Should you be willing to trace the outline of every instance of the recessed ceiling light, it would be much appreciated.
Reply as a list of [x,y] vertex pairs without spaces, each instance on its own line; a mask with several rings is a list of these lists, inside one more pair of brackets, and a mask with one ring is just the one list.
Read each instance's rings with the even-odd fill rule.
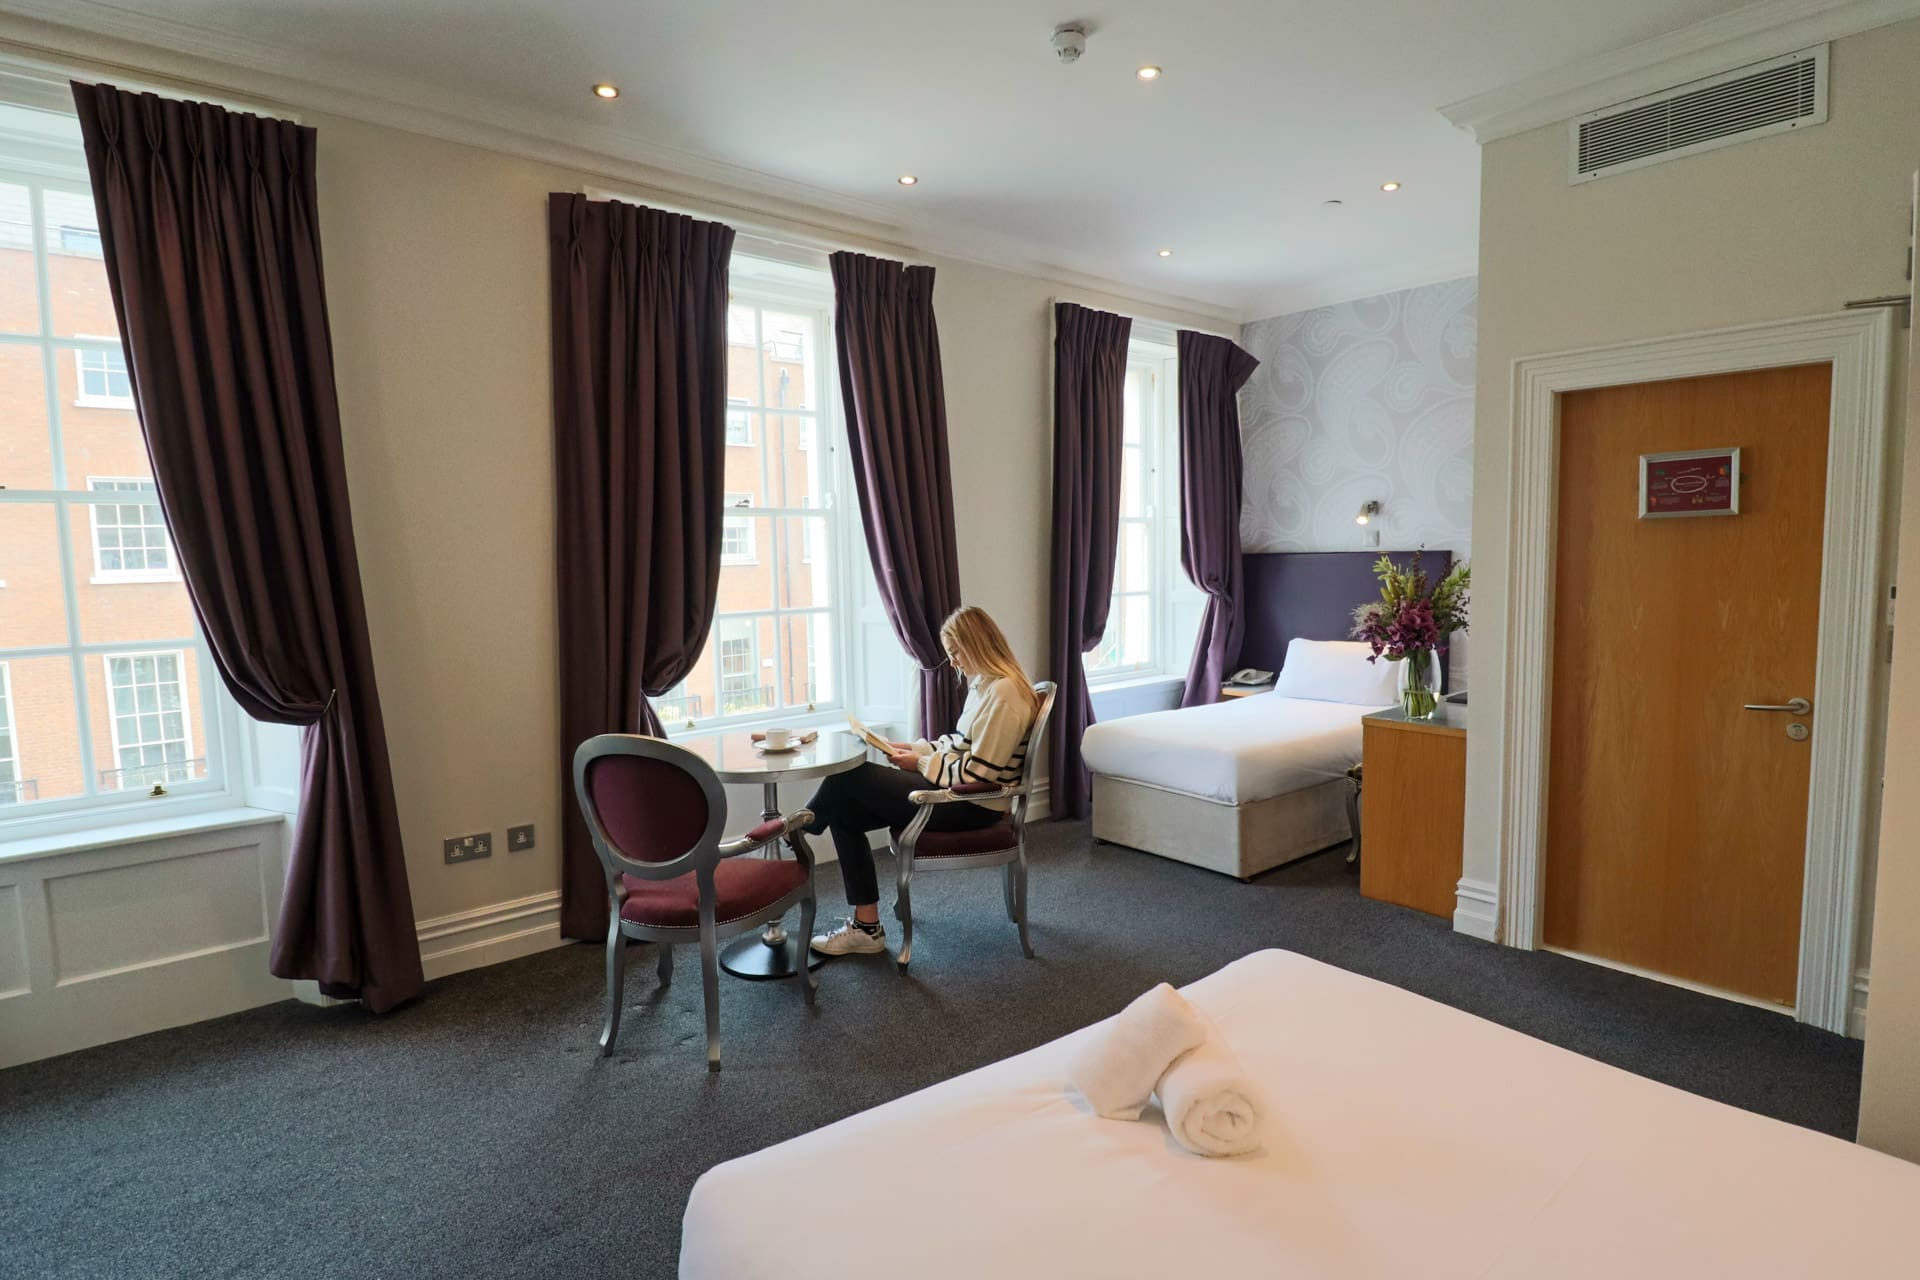
[[1155,65],[1146,65],[1139,68],[1136,72],[1137,78],[1143,81],[1154,81],[1162,76],[1162,68]]
[[1164,248],[1157,251],[1160,258],[1168,258],[1172,256],[1172,250]]
[[617,99],[620,95],[620,90],[615,86],[609,83],[598,83],[592,86],[593,93],[600,98],[608,100]]
[[1396,181],[1389,181],[1382,184],[1380,189],[1384,192],[1390,193],[1395,192],[1401,189],[1401,184]]
[[909,174],[900,176],[897,180],[898,184],[904,186],[916,186],[919,180],[915,175]]
[[1322,206],[1328,208],[1337,208],[1343,206],[1343,200],[1337,199],[1329,199],[1322,202]]

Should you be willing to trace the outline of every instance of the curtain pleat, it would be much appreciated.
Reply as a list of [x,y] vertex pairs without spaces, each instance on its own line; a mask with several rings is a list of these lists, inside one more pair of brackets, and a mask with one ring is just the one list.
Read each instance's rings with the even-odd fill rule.
[[1240,523],[1243,494],[1243,461],[1237,393],[1260,363],[1256,358],[1226,338],[1184,330],[1177,334],[1182,567],[1189,579],[1209,596],[1182,694],[1182,707],[1218,701],[1226,664],[1239,651],[1244,623],[1240,607],[1243,593]]

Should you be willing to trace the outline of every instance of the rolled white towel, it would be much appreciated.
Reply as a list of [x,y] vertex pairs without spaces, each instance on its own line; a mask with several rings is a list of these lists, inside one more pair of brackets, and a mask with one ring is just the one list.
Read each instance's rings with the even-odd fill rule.
[[1206,1041],[1209,1027],[1204,1017],[1168,984],[1162,983],[1135,999],[1082,1051],[1070,1068],[1070,1082],[1085,1096],[1099,1117],[1137,1120],[1171,1062]]
[[1262,1144],[1262,1104],[1257,1092],[1238,1059],[1210,1022],[1206,1024],[1207,1036],[1202,1043],[1176,1060],[1159,1080],[1156,1090],[1172,1136],[1185,1148],[1204,1157],[1240,1156],[1259,1149]]

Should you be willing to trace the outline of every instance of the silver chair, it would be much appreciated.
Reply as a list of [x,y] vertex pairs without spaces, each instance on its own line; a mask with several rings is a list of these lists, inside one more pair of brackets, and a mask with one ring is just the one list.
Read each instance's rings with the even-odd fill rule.
[[[611,1054],[622,1013],[626,938],[658,943],[660,984],[671,982],[673,945],[698,941],[701,955],[709,1071],[720,1069],[718,942],[777,921],[797,902],[801,907],[800,937],[811,937],[815,915],[814,860],[803,829],[814,817],[807,809],[762,822],[734,841],[721,842],[727,803],[720,783],[707,763],[682,747],[644,736],[609,734],[587,739],[575,752],[573,770],[576,793],[606,877],[611,904],[606,953],[607,1010],[600,1044],[603,1055]],[[741,858],[785,839],[796,859]],[[803,968],[805,998],[811,1002],[817,979]]]
[[[1024,832],[1034,770],[1043,748],[1044,735],[1054,704],[1057,686],[1049,681],[1033,685],[1040,703],[1030,732],[1019,782],[1009,787],[976,782],[912,792],[909,797],[920,809],[905,826],[891,831],[891,845],[897,864],[897,896],[894,912],[902,928],[902,944],[895,963],[903,974],[910,964],[913,935],[911,883],[916,870],[949,870],[1002,866],[1008,918],[1017,925],[1022,951],[1029,960],[1034,954],[1029,938],[1027,915],[1028,868]],[[963,831],[927,831],[935,807],[939,804],[1008,798],[1012,801],[1006,816],[989,827]]]

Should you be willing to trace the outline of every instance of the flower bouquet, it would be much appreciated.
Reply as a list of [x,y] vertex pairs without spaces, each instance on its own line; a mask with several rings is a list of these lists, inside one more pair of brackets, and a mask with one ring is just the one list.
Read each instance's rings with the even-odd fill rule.
[[1404,710],[1411,719],[1432,718],[1438,706],[1439,670],[1436,655],[1445,652],[1452,632],[1466,631],[1471,567],[1465,561],[1457,563],[1435,584],[1416,558],[1404,568],[1383,554],[1373,567],[1382,584],[1381,598],[1356,608],[1352,636],[1371,646],[1370,663],[1384,656],[1390,661],[1407,661],[1406,674],[1401,696]]

